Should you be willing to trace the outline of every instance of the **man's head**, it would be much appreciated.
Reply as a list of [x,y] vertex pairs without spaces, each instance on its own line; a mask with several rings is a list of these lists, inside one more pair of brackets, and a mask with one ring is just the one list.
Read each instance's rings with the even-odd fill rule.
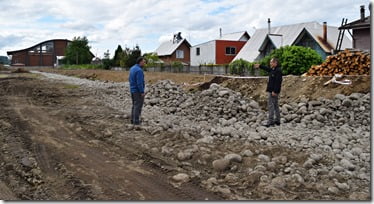
[[140,67],[144,67],[145,63],[146,63],[144,58],[142,57],[138,57],[136,61],[136,62]]
[[276,58],[272,58],[270,61],[270,67],[273,68],[277,67],[279,63],[279,60]]

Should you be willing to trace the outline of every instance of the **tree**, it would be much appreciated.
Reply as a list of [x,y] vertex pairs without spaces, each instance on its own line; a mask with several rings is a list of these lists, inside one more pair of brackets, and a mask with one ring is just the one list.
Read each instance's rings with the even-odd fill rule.
[[83,38],[79,37],[74,37],[72,41],[68,45],[65,51],[65,63],[68,64],[90,64],[90,63],[92,59],[92,55],[90,52],[90,46],[88,46],[88,39],[84,36]]
[[135,63],[136,65],[136,62],[137,58],[141,56],[141,51],[138,45],[136,45],[132,50],[128,49],[127,50],[127,57],[125,53],[126,64],[126,67],[130,67],[134,65]]
[[117,48],[115,51],[115,53],[113,59],[113,65],[116,66],[120,66],[120,63],[123,57],[123,50],[121,46],[119,44]]
[[110,69],[112,63],[111,62],[109,50],[108,50],[104,53],[104,57],[102,61],[104,69]]
[[160,60],[157,54],[155,53],[145,53],[143,56],[145,59],[147,63],[146,62],[146,67],[154,67],[158,65],[159,63],[160,65]]
[[322,63],[322,59],[320,55],[314,50],[310,48],[299,46],[287,46],[277,49],[273,50],[270,54],[261,60],[260,63],[268,66],[270,61],[272,57],[278,58],[282,69],[282,73],[285,75],[293,74],[294,75],[300,75],[308,71],[312,65],[317,65]]

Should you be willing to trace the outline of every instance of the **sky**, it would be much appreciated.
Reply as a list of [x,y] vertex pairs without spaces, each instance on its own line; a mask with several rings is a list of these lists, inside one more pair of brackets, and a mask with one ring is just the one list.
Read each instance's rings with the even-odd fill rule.
[[315,21],[321,23],[326,21],[329,26],[340,26],[342,18],[347,18],[348,22],[360,19],[360,5],[365,5],[366,15],[369,15],[368,6],[371,0],[340,0],[336,1],[316,0],[211,0],[78,0],[16,0],[0,0],[0,55],[6,56],[6,52],[30,47],[46,40],[55,39],[72,39],[79,36],[86,36],[89,41],[89,45],[93,54],[101,58],[108,49],[112,57],[118,45],[131,48],[138,44],[143,53],[155,51],[162,41],[172,40],[173,34],[181,32],[183,37],[187,39],[192,46],[198,44],[218,38],[220,27],[223,34],[241,31],[247,31],[251,36],[257,28],[267,28],[267,19],[271,18],[271,26],[276,26]]

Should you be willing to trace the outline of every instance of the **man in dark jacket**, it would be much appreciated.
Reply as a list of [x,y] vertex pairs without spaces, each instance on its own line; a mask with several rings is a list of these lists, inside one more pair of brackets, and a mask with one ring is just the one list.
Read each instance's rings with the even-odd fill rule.
[[139,125],[141,123],[140,118],[143,105],[144,101],[145,93],[144,88],[145,90],[144,74],[142,69],[145,64],[145,61],[143,57],[139,57],[137,60],[135,65],[130,68],[129,81],[130,85],[130,89],[132,100],[132,102],[131,123],[135,125]]
[[[281,92],[282,76],[282,71],[280,66],[279,65],[279,60],[276,58],[272,58],[270,62],[270,68],[268,67],[257,64],[254,65],[255,68],[260,68],[268,72],[269,73],[269,77],[266,91],[268,92],[268,105],[269,115],[267,124],[264,126],[269,127],[274,125],[280,125],[280,114],[278,101],[280,90]],[[275,121],[274,118],[274,113],[275,115]]]

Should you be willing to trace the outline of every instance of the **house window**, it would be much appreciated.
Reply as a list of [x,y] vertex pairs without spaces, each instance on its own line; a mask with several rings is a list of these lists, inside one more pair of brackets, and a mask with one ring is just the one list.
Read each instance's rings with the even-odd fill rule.
[[198,46],[196,49],[196,55],[199,56],[200,54],[200,48]]
[[177,50],[176,53],[176,58],[181,59],[185,58],[184,57],[184,51],[182,50]]
[[226,55],[235,55],[236,53],[236,48],[234,47],[226,47]]

